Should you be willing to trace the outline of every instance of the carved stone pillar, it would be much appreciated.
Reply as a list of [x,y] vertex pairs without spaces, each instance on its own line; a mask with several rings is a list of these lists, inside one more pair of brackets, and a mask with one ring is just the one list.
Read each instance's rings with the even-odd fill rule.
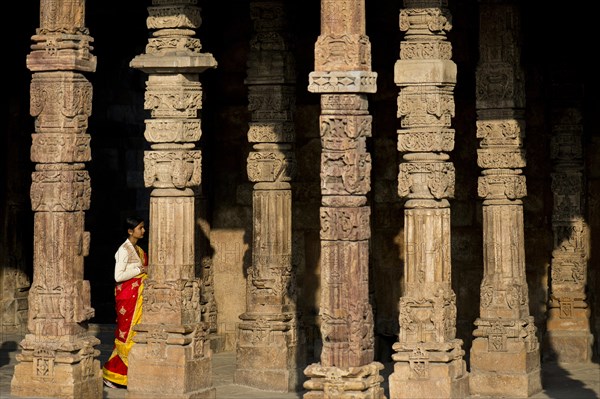
[[91,307],[89,282],[84,280],[84,259],[89,249],[89,233],[84,231],[84,212],[89,209],[91,196],[90,178],[84,163],[91,160],[90,137],[86,132],[92,104],[92,86],[81,72],[95,72],[96,58],[90,54],[92,40],[85,25],[85,0],[64,1],[56,0],[42,0],[40,4],[40,27],[32,38],[34,43],[26,65],[33,73],[30,90],[31,115],[35,117],[35,132],[32,136],[31,160],[37,164],[32,175],[31,202],[34,213],[34,268],[32,286],[29,293],[28,333],[22,341],[11,385],[11,395],[25,397],[102,398],[102,381],[98,350],[94,348],[100,341],[87,331],[87,321],[95,314]]
[[507,2],[485,1],[480,3],[480,58],[476,74],[477,137],[481,139],[478,154],[478,164],[483,170],[478,183],[478,195],[483,198],[483,237],[484,273],[481,285],[480,316],[475,322],[476,328],[470,357],[471,367],[470,394],[513,397],[527,397],[541,390],[539,345],[533,318],[529,313],[528,290],[526,279],[522,196],[526,196],[526,183],[521,168],[526,167],[525,152],[522,147],[525,129],[524,114],[524,86],[523,73],[520,67],[520,25],[518,8]]
[[208,207],[208,199],[200,188],[196,191],[195,202],[195,217],[196,221],[195,242],[196,259],[195,262],[196,275],[201,277],[200,297],[201,317],[201,321],[206,324],[209,344],[213,353],[221,352],[225,345],[225,337],[217,332],[217,316],[218,310],[215,297],[214,286],[214,268],[212,260],[213,256],[210,240],[210,225],[207,221]]
[[583,172],[583,151],[581,141],[583,126],[581,111],[582,86],[577,83],[576,71],[555,69],[550,77],[551,91],[549,95],[551,103],[552,127],[551,157],[553,161],[552,188],[554,196],[552,224],[554,233],[554,248],[552,253],[547,328],[544,341],[544,358],[563,362],[591,362],[593,337],[590,331],[589,319],[590,311],[586,302],[587,266],[589,254],[589,227],[585,219],[585,186]]
[[[25,184],[15,184],[16,179],[23,179],[24,174],[14,174],[7,177],[13,184],[6,184],[8,200],[6,204],[2,204],[6,220],[0,228],[1,241],[0,246],[0,259],[7,260],[0,269],[0,333],[26,333],[28,313],[28,295],[31,284],[26,268],[28,255],[24,248],[25,243],[30,241],[30,237],[24,238],[27,230],[24,225],[24,220],[30,216],[29,203],[24,196],[22,200],[13,200],[22,194],[10,188],[17,186],[25,186]],[[9,153],[8,165],[19,166]],[[14,148],[10,145],[17,143],[10,143],[7,148]]]
[[201,41],[193,36],[201,23],[200,10],[195,0],[152,0],[147,21],[148,28],[155,30],[146,47],[146,52],[134,58],[129,65],[149,74],[144,107],[150,111],[151,119],[146,120],[145,137],[152,147],[144,156],[144,186],[153,188],[150,201],[149,272],[144,291],[142,321],[135,329],[137,333],[129,357],[128,390],[138,397],[197,398],[215,398],[215,391],[212,382],[211,351],[207,342],[207,324],[201,321],[200,289],[201,283],[195,276],[195,190],[200,185],[201,153],[196,147],[201,135],[199,111],[202,107],[202,91],[198,73],[217,66],[211,54],[201,53]]
[[304,395],[304,399],[323,398],[382,398],[384,394],[380,385],[383,379],[379,372],[384,366],[374,360],[374,331],[373,314],[369,299],[368,265],[370,230],[370,207],[366,205],[366,195],[370,190],[371,157],[366,148],[366,138],[371,136],[371,117],[368,113],[368,102],[366,94],[376,92],[376,73],[371,71],[371,55],[369,38],[365,35],[365,13],[364,0],[321,0],[321,33],[315,46],[315,71],[309,75],[309,91],[321,94],[320,130],[322,147],[321,162],[321,183],[322,205],[320,210],[321,228],[321,295],[320,310],[322,343],[321,362],[309,365],[304,372],[309,379],[303,385],[309,391]]
[[468,396],[468,377],[461,340],[456,338],[456,298],[451,286],[451,260],[450,207],[448,199],[453,197],[455,180],[454,168],[447,153],[454,149],[454,130],[450,128],[454,110],[453,90],[456,82],[456,66],[451,60],[452,48],[445,35],[451,28],[451,19],[446,0],[415,1],[404,0],[405,8],[400,11],[400,29],[406,32],[405,40],[401,43],[400,58],[395,65],[395,82],[401,88],[398,100],[398,116],[401,120],[401,128],[398,132],[398,150],[404,153],[398,176],[398,195],[406,199],[404,228],[405,266],[405,291],[399,303],[399,337],[393,348],[394,371],[389,380],[390,398],[460,398]]
[[247,277],[246,312],[240,316],[241,321],[238,325],[237,336],[235,383],[280,392],[296,391],[299,383],[300,366],[306,364],[295,304],[295,286],[292,267],[292,203],[290,182],[295,172],[295,160],[292,147],[295,140],[293,117],[295,98],[295,71],[286,31],[285,9],[282,1],[260,1],[250,3],[250,13],[255,29],[251,42],[246,83],[249,91],[249,108],[252,114],[248,135],[249,142],[255,143],[248,157],[247,171],[249,179],[255,183],[253,194],[253,222],[252,265],[248,270]]

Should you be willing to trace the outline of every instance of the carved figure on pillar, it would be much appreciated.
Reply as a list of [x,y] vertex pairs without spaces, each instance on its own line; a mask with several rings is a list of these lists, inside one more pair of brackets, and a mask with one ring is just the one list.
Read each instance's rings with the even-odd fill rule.
[[526,166],[523,138],[525,133],[524,112],[524,79],[520,64],[519,32],[520,26],[518,8],[509,2],[483,1],[480,5],[480,58],[476,74],[477,137],[481,139],[478,154],[478,166],[483,169],[478,184],[478,194],[483,200],[483,235],[484,273],[481,285],[480,317],[475,321],[476,328],[470,357],[471,367],[470,394],[512,397],[528,397],[541,390],[539,345],[533,318],[529,312],[527,283],[525,273],[525,253],[522,197],[526,196],[526,183],[521,168]]
[[40,27],[32,38],[34,43],[26,65],[32,72],[30,111],[35,120],[35,132],[32,136],[31,160],[37,164],[32,175],[31,202],[34,213],[34,272],[29,297],[28,333],[21,342],[11,386],[11,395],[25,397],[102,398],[102,379],[96,346],[101,342],[87,330],[87,323],[95,314],[91,306],[89,281],[84,280],[84,258],[89,252],[90,234],[84,231],[85,211],[90,208],[91,192],[90,178],[84,164],[91,160],[90,135],[86,132],[92,104],[92,86],[83,73],[96,71],[96,59],[90,52],[92,39],[85,25],[85,8],[83,0],[64,2],[57,0],[41,0],[40,5]]
[[252,264],[247,273],[246,312],[239,316],[242,321],[238,324],[237,337],[235,383],[273,391],[292,392],[298,390],[300,371],[298,366],[305,363],[304,341],[295,304],[295,282],[292,261],[292,197],[290,182],[294,176],[296,168],[293,147],[295,136],[293,121],[296,76],[287,28],[286,12],[282,1],[258,1],[250,3],[250,13],[254,26],[248,62],[247,84],[251,119],[248,135],[249,142],[254,144],[247,161],[248,178],[255,183],[253,194],[253,221]]
[[[216,67],[217,63],[211,54],[202,53],[200,40],[193,35],[201,23],[200,10],[195,0],[153,0],[148,12],[147,26],[154,31],[146,47],[146,52],[134,58],[129,65],[149,74],[145,98],[144,108],[150,111],[151,118],[146,121],[145,137],[152,147],[144,156],[144,186],[152,188],[150,203],[149,264],[143,299],[143,311],[141,323],[135,327],[136,334],[129,358],[128,389],[138,397],[156,397],[170,391],[169,398],[214,398],[210,346],[206,344],[209,325],[201,320],[201,283],[195,274],[195,214],[196,192],[201,182],[201,151],[195,147],[201,136],[199,111],[202,107],[202,88],[198,75],[206,69]],[[167,389],[164,380],[156,375],[169,375]]]
[[454,110],[453,90],[456,83],[456,65],[451,61],[452,47],[445,34],[453,27],[446,0],[404,0],[404,8],[400,10],[400,30],[407,32],[400,46],[400,58],[395,65],[395,82],[400,88],[398,99],[398,114],[401,124],[398,134],[398,149],[404,156],[399,166],[398,195],[405,200],[404,239],[405,254],[404,291],[399,304],[399,337],[393,348],[394,371],[389,379],[390,398],[462,398],[468,396],[468,377],[461,340],[456,338],[456,298],[451,286],[451,235],[449,198],[454,197],[455,171],[448,154],[454,147],[454,130],[450,128]]
[[373,312],[369,300],[368,264],[370,231],[370,208],[367,204],[366,194],[370,191],[371,158],[366,149],[366,139],[371,136],[371,117],[368,113],[368,102],[366,94],[376,92],[376,73],[371,71],[371,52],[369,39],[365,34],[365,0],[321,0],[321,33],[315,46],[315,71],[309,75],[309,91],[321,94],[320,130],[322,147],[321,162],[321,185],[322,205],[320,210],[321,228],[321,290],[320,317],[323,346],[319,363],[309,365],[304,372],[308,379],[303,385],[307,390],[304,399],[347,398],[379,399],[385,397],[381,385],[383,378],[379,373],[384,365],[374,361],[374,337]]

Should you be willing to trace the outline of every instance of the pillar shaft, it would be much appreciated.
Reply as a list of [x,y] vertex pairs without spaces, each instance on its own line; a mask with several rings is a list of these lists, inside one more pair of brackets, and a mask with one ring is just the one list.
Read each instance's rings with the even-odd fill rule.
[[454,147],[454,130],[450,128],[454,110],[453,90],[456,83],[456,65],[451,61],[452,47],[445,34],[453,27],[446,0],[416,1],[406,0],[400,12],[400,30],[407,32],[400,46],[400,58],[395,65],[395,81],[400,89],[398,100],[398,115],[401,127],[398,131],[398,148],[404,157],[399,166],[398,195],[405,200],[404,223],[404,242],[405,254],[404,291],[399,304],[399,340],[394,345],[394,370],[389,381],[391,398],[453,397],[458,399],[468,395],[468,376],[463,358],[462,340],[456,338],[456,297],[451,287],[451,235],[449,198],[454,197],[455,171],[448,154]]
[[322,205],[320,210],[321,230],[321,287],[320,310],[321,333],[323,344],[320,363],[309,365],[304,371],[309,380],[303,385],[308,391],[303,398],[382,398],[383,394],[379,372],[384,366],[374,360],[374,336],[373,313],[369,300],[369,283],[368,272],[370,225],[370,208],[367,204],[366,194],[370,191],[371,158],[366,149],[366,139],[371,136],[371,117],[368,113],[368,102],[366,94],[376,92],[376,73],[371,71],[370,39],[365,35],[365,16],[364,1],[341,1],[321,0],[321,33],[315,46],[315,71],[309,75],[309,91],[321,94],[321,185]]
[[201,181],[201,151],[195,147],[201,135],[199,112],[202,107],[202,89],[198,73],[217,66],[212,55],[200,52],[201,45],[194,32],[201,24],[200,11],[193,1],[177,0],[153,0],[147,21],[148,28],[155,30],[146,47],[146,52],[134,58],[129,65],[149,74],[147,84],[144,108],[150,111],[150,119],[146,120],[145,136],[151,147],[144,155],[144,185],[153,189],[150,197],[149,269],[144,291],[141,323],[135,328],[137,333],[129,357],[128,390],[138,397],[193,398],[215,398],[215,390],[212,383],[211,350],[207,343],[208,325],[201,320],[201,282],[195,275],[196,262],[195,253],[196,193]]
[[[533,317],[529,314],[528,290],[525,272],[525,253],[522,197],[526,196],[526,183],[521,168],[526,166],[525,153],[522,147],[525,132],[524,111],[524,77],[520,65],[520,18],[518,8],[509,2],[487,2],[480,3],[480,58],[476,73],[477,136],[480,140],[477,163],[483,171],[478,183],[478,194],[483,200],[483,218],[484,274],[481,286],[480,316],[475,322],[476,327],[471,354],[471,369],[470,388],[471,394],[495,396],[527,397],[541,391],[539,347]],[[504,84],[497,85],[500,77]]]
[[33,73],[31,84],[31,114],[35,119],[35,132],[32,136],[31,158],[36,164],[32,175],[31,202],[34,213],[34,268],[32,286],[29,293],[28,333],[22,342],[11,385],[11,394],[15,396],[36,396],[70,398],[102,398],[102,384],[99,351],[94,348],[100,341],[87,331],[87,321],[95,314],[91,307],[89,282],[84,280],[84,258],[89,250],[90,234],[84,231],[85,211],[89,209],[91,196],[91,183],[84,163],[91,160],[90,137],[86,131],[92,103],[92,86],[82,72],[95,72],[96,60],[90,53],[92,40],[84,23],[84,0],[67,2],[50,0],[40,2],[40,27],[32,38],[34,43],[26,64]]

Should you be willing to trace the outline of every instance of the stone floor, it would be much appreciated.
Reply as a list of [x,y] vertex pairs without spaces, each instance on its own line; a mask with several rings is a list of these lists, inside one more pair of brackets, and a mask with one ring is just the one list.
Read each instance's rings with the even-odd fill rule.
[[[535,399],[600,399],[600,365],[596,363],[580,364],[568,364],[542,363],[542,377],[543,391],[531,397]],[[222,352],[213,354],[213,382],[216,389],[216,399],[293,399],[302,398],[302,392],[296,393],[278,393],[259,390],[233,384],[233,376],[235,368],[235,352]],[[17,334],[8,334],[0,332],[0,399],[17,399],[10,392],[10,384],[16,360],[15,355],[19,352],[18,343],[24,336]],[[100,359],[103,363],[112,349],[112,325],[91,325],[90,330],[95,332],[102,342],[98,348],[101,352]],[[125,389],[112,389],[104,387],[103,399],[134,399]],[[387,377],[391,372],[392,364],[387,364],[383,374],[385,378],[384,387],[387,397]],[[476,397],[480,399],[490,399],[492,398]]]

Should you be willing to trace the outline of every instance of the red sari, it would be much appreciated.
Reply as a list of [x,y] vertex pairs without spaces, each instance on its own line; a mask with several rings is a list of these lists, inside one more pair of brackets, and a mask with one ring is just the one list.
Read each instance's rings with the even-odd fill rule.
[[[102,370],[104,379],[122,386],[127,386],[128,355],[133,345],[133,337],[136,335],[132,328],[140,322],[142,313],[142,292],[147,273],[141,273],[136,276],[126,281],[116,284],[115,289],[115,305],[117,316],[117,327],[115,330],[114,348],[108,360],[104,365]],[[146,254],[137,244],[135,248],[144,266],[148,265],[148,259]]]

